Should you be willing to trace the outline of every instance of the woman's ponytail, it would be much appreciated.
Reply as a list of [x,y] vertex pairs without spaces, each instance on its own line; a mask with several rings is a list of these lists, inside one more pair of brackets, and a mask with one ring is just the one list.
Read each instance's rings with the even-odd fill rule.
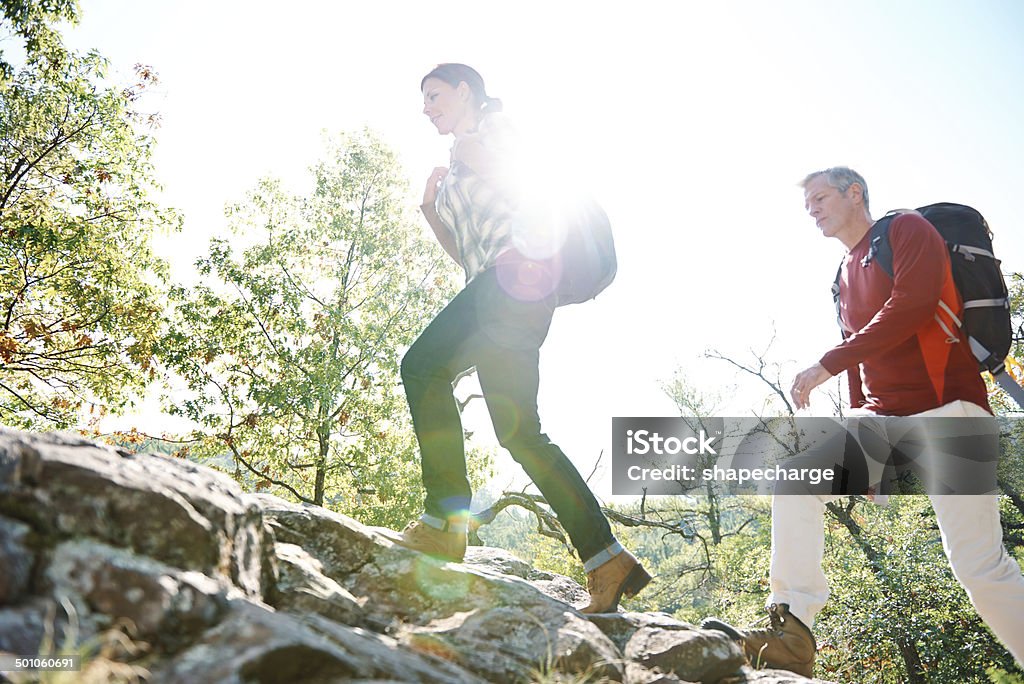
[[481,113],[484,115],[503,111],[503,104],[500,98],[494,98],[485,95],[481,107]]

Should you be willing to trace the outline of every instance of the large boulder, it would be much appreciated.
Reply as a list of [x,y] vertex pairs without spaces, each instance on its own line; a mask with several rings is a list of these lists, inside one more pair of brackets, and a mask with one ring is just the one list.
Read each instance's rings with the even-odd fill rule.
[[661,614],[581,615],[576,608],[586,602],[587,592],[570,578],[539,571],[502,549],[471,548],[464,563],[445,563],[396,546],[375,529],[321,507],[291,503],[272,496],[246,494],[226,476],[186,460],[115,450],[69,434],[29,434],[0,429],[0,651],[24,655],[51,654],[57,646],[89,652],[97,637],[122,629],[138,648],[123,648],[106,655],[149,669],[151,682],[513,682],[584,679],[642,684],[788,682],[801,679],[792,674],[749,670],[737,646],[719,633],[704,631]]
[[280,542],[274,547],[278,558],[279,578],[274,604],[277,609],[299,614],[315,613],[343,624],[358,626],[364,623],[364,612],[362,608],[365,598],[361,601],[331,578],[323,574],[322,564],[299,546]]
[[72,601],[78,615],[101,615],[130,620],[134,635],[172,650],[189,641],[220,620],[225,610],[229,593],[238,591],[222,579],[218,581],[199,572],[184,570],[95,541],[71,540],[59,545],[52,555],[45,575],[52,583],[52,593]]
[[316,615],[304,617],[274,612],[268,607],[244,599],[233,603],[225,619],[216,627],[205,633],[188,648],[154,670],[153,682],[172,684],[195,684],[200,681],[222,684],[303,682],[312,684],[367,679],[458,684],[484,681],[439,657],[416,653],[403,647],[390,637],[336,623]]
[[183,569],[222,577],[251,597],[261,597],[274,582],[273,541],[263,526],[260,508],[245,498],[237,484],[222,474],[181,459],[127,452],[95,444],[70,434],[30,434],[5,431],[0,436],[0,512],[27,523],[48,542],[86,536]]
[[622,655],[597,627],[574,612],[564,611],[560,613],[508,606],[480,609],[433,620],[429,625],[407,627],[401,640],[416,650],[440,654],[490,681],[528,681],[548,672],[584,672],[609,681],[623,681]]
[[36,559],[35,554],[28,541],[31,528],[26,524],[0,516],[0,605],[12,602],[26,594]]

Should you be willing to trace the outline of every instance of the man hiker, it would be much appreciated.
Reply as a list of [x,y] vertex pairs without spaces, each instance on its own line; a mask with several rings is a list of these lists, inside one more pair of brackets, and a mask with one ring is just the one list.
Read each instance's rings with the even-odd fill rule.
[[[900,214],[891,220],[888,236],[892,249],[892,278],[871,256],[871,220],[867,184],[857,172],[843,166],[810,173],[802,182],[807,210],[824,236],[840,240],[848,251],[841,268],[839,295],[840,322],[848,335],[813,365],[797,374],[790,391],[797,409],[808,407],[810,391],[844,370],[849,380],[851,407],[866,415],[941,418],[946,421],[991,416],[986,389],[962,329],[957,340],[938,314],[940,300],[960,310],[963,306],[954,285],[947,245],[932,225],[916,212]],[[825,504],[840,494],[782,494],[776,491],[772,506],[771,592],[767,602],[769,628],[741,631],[717,621],[706,621],[706,626],[721,628],[740,639],[751,661],[811,677],[816,653],[813,623],[829,596],[829,586],[822,570]],[[997,494],[945,495],[929,491],[945,550],[955,576],[967,592],[977,612],[1020,665],[1024,663],[1024,581],[1019,566],[1003,547]],[[998,451],[998,439],[971,440],[971,447]]]

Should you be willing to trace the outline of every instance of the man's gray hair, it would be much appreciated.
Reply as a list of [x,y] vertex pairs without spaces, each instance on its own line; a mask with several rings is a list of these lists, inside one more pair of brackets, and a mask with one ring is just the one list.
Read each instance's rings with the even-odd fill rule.
[[811,181],[820,176],[825,175],[829,185],[844,193],[855,183],[859,184],[862,189],[862,196],[865,210],[869,210],[869,197],[867,184],[861,175],[848,167],[840,166],[826,169],[808,174],[799,185],[804,189]]

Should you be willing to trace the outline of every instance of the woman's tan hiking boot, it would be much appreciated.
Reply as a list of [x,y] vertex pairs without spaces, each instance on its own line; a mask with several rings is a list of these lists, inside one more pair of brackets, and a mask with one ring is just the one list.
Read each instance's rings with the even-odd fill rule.
[[407,525],[401,533],[396,533],[389,530],[381,530],[382,534],[391,541],[403,547],[445,560],[456,562],[462,562],[466,553],[467,543],[467,534],[465,530],[460,531],[440,530],[420,520],[414,520]]
[[588,614],[616,612],[621,596],[633,597],[650,582],[651,577],[632,554],[624,550],[587,574],[587,584],[590,595],[590,604],[579,611]]

